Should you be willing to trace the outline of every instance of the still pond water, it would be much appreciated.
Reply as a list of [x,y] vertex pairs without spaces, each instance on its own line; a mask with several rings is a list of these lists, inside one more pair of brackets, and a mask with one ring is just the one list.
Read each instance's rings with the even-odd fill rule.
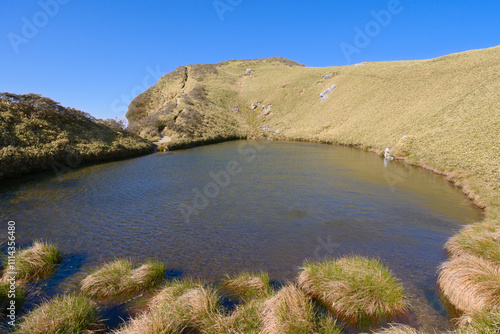
[[156,258],[165,263],[171,274],[199,278],[208,282],[216,281],[225,275],[245,271],[267,271],[272,279],[283,281],[295,278],[304,260],[316,260],[356,253],[380,258],[405,285],[412,295],[417,322],[440,327],[448,326],[446,309],[441,302],[435,285],[437,266],[447,258],[443,246],[447,239],[465,224],[477,221],[482,216],[461,193],[440,176],[393,161],[386,162],[377,155],[352,148],[315,144],[259,141],[236,141],[169,153],[158,153],[140,158],[79,168],[58,176],[53,172],[5,182],[0,185],[0,213],[2,221],[16,220],[18,242],[25,245],[37,239],[54,241],[65,255],[66,260],[58,273],[57,291],[73,291],[89,269],[117,257],[127,257],[137,261]]

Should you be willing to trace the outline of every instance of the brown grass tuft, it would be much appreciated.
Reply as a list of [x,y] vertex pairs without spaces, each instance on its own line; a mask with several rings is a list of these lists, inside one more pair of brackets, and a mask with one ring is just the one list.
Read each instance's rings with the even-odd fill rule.
[[281,288],[277,294],[266,301],[262,315],[263,327],[262,334],[308,333],[314,329],[315,325],[315,315],[312,303],[307,297],[304,292],[292,285]]
[[306,264],[298,279],[299,287],[309,295],[317,299],[327,308],[338,316],[349,322],[358,322],[373,321],[394,316],[406,312],[408,306],[405,296],[405,292],[402,286],[392,275],[390,271],[377,260],[356,256],[351,256],[332,261],[327,261],[314,264],[310,263]]
[[176,281],[162,289],[150,302],[150,311],[142,313],[114,333],[121,334],[158,334],[181,333],[187,329],[195,329],[212,328],[218,314],[218,297],[216,292],[210,288],[188,281]]
[[135,269],[129,260],[119,259],[105,264],[100,268],[96,270],[81,281],[81,290],[90,296],[97,297],[108,297],[137,292],[141,290],[150,289],[162,281],[165,271],[164,265],[156,261],[149,261]]
[[478,223],[464,227],[460,232],[448,240],[445,246],[451,257],[465,255],[469,254],[484,258],[491,261],[500,267],[500,222],[493,219],[488,219]]
[[450,260],[440,265],[438,283],[445,297],[459,310],[465,312],[473,312],[492,308],[500,306],[500,269],[489,261],[472,255],[464,255]]
[[93,330],[101,327],[98,323],[98,317],[94,302],[82,295],[76,294],[72,295],[67,295],[59,296],[43,304],[34,310],[24,316],[19,324],[15,329],[14,333],[23,334],[75,334],[84,333],[89,334],[97,332]]
[[[61,260],[61,256],[55,244],[41,241],[35,241],[31,247],[18,251],[16,258],[17,281],[21,283],[46,276],[54,271],[57,265]],[[7,271],[5,271],[2,276],[2,281],[5,282],[8,277]]]
[[236,295],[239,299],[243,301],[247,301],[256,298],[263,298],[272,294],[272,290],[269,284],[269,277],[267,273],[252,274],[250,273],[241,273],[235,276],[226,278],[222,285],[222,289]]
[[390,328],[384,328],[373,333],[376,334],[423,334],[425,333],[421,331],[413,328],[409,326],[400,324],[394,324],[389,327]]
[[497,310],[474,312],[469,314],[466,314],[459,318],[456,322],[459,327],[456,331],[457,334],[496,334],[500,333],[500,309],[495,309]]

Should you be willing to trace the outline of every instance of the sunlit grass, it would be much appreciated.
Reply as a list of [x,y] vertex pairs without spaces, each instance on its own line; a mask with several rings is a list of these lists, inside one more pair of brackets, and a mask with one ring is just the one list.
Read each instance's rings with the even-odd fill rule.
[[500,267],[500,222],[492,219],[487,219],[479,223],[471,225],[468,225],[450,239],[448,241],[445,246],[452,257],[469,254],[488,259]]
[[452,259],[446,262],[441,265],[438,279],[438,283],[444,295],[455,307],[464,312],[476,312],[484,310],[489,310],[500,307],[500,268],[489,261],[483,258],[470,255],[463,255]]
[[128,294],[143,290],[151,289],[163,280],[165,272],[165,268],[163,264],[157,261],[148,261],[139,267],[134,269],[133,265],[129,260],[121,259],[116,260],[105,264],[83,279],[81,283],[81,290],[90,296],[95,297],[107,297]]
[[500,309],[492,310],[487,310],[464,315],[457,320],[457,324],[460,328],[455,332],[458,334],[496,334],[500,333]]
[[380,329],[373,333],[376,334],[426,334],[426,333],[420,330],[418,330],[407,325],[398,324],[394,324],[390,326],[391,327]]
[[44,303],[34,310],[23,317],[13,333],[19,334],[66,334],[93,333],[92,329],[97,327],[99,319],[95,304],[88,298],[82,295],[76,294],[74,295],[65,295],[56,297],[49,301]]
[[255,274],[244,272],[233,276],[229,276],[223,281],[222,286],[223,289],[237,296],[242,300],[246,301],[257,298],[262,298],[268,296],[272,293],[272,289],[269,284],[269,278],[268,274],[263,272]]
[[309,295],[315,298],[336,315],[348,321],[357,323],[388,318],[406,312],[408,308],[408,304],[405,298],[406,294],[400,282],[393,277],[390,271],[377,260],[358,256],[352,256],[334,260],[315,263],[306,263],[298,279],[299,287]]
[[283,334],[308,333],[315,329],[315,314],[312,302],[307,297],[304,292],[292,285],[284,287],[273,296],[265,302],[262,318],[263,325],[262,334]]
[[166,285],[150,302],[150,309],[130,321],[114,333],[123,334],[137,334],[142,333],[149,334],[182,333],[185,329],[201,330],[214,326],[219,310],[219,302],[217,293],[211,288],[191,281],[175,281]]
[[[32,246],[18,251],[15,257],[16,281],[20,283],[44,277],[54,272],[55,268],[61,260],[61,255],[55,244],[42,241],[35,241]],[[5,268],[2,277],[2,281],[4,281],[9,277],[8,272]],[[4,260],[4,267],[8,264],[7,257]]]

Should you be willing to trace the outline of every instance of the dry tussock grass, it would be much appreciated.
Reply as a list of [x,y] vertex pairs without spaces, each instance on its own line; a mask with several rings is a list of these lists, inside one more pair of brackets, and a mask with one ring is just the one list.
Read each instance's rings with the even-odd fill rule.
[[262,314],[263,327],[261,333],[264,334],[279,334],[308,333],[314,329],[315,325],[315,315],[312,303],[307,297],[304,292],[292,285],[281,288],[277,294],[266,301],[264,307]]
[[206,328],[212,328],[217,317],[218,313],[218,295],[213,289],[188,281],[184,282],[178,281],[162,289],[150,302],[150,310],[141,314],[115,332],[121,334],[150,334],[181,333],[188,328],[200,330]]
[[456,331],[457,334],[496,334],[500,333],[500,309],[495,309],[493,310],[476,312],[469,314],[465,314],[459,318],[456,322],[459,327]]
[[408,308],[403,287],[379,261],[357,256],[353,256],[331,261],[326,261],[315,264],[311,263],[306,264],[298,279],[299,287],[309,295],[315,298],[338,316],[350,322],[360,322],[376,320],[383,318],[388,318],[406,312]]
[[373,333],[376,334],[423,334],[425,333],[421,331],[413,328],[407,325],[398,324],[394,324],[390,326],[391,327],[381,329]]
[[263,298],[270,295],[273,292],[269,284],[269,278],[267,273],[252,274],[250,273],[241,273],[235,276],[226,278],[222,285],[222,289],[226,290],[235,295],[239,297],[241,300],[246,301],[256,298]]
[[500,306],[500,268],[489,261],[483,258],[470,255],[464,255],[452,259],[440,265],[438,283],[445,297],[459,310],[465,312],[474,312],[491,309]]
[[[16,258],[17,282],[22,283],[48,275],[54,271],[57,265],[61,260],[61,255],[54,244],[41,241],[35,241],[31,247],[18,251]],[[5,282],[8,277],[6,270],[2,276],[2,281]]]
[[70,333],[72,334],[85,333],[89,334],[97,332],[100,327],[98,323],[98,316],[94,302],[84,296],[76,294],[77,295],[67,295],[59,296],[43,304],[23,317],[14,332],[20,334],[57,334]]
[[500,222],[492,219],[487,219],[482,222],[467,226],[460,231],[460,232],[449,239],[445,246],[451,257],[453,257],[470,254],[486,259],[500,266]]
[[133,265],[129,260],[119,259],[105,264],[100,268],[96,270],[81,281],[80,286],[81,290],[90,296],[97,297],[108,297],[131,293],[142,290],[149,289],[153,287],[162,281],[165,271],[164,265],[156,261],[149,261],[134,270]]

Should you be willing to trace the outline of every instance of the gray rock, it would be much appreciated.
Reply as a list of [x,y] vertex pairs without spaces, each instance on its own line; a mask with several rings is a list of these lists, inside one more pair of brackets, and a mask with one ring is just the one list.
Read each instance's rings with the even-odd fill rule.
[[333,85],[321,93],[320,96],[321,97],[320,102],[321,102],[325,101],[328,97],[333,91],[335,88],[335,84],[333,84]]
[[334,73],[330,73],[324,76],[323,77],[324,80],[328,80],[332,78],[333,74]]
[[266,115],[270,113],[272,106],[273,105],[268,105],[267,107],[263,106],[263,112],[262,110],[261,114]]
[[271,128],[268,126],[263,126],[262,129],[263,130],[267,131],[268,130]]
[[240,112],[239,108],[233,108],[232,111],[235,112]]
[[254,71],[251,69],[247,69],[246,72],[246,74],[252,74]]

